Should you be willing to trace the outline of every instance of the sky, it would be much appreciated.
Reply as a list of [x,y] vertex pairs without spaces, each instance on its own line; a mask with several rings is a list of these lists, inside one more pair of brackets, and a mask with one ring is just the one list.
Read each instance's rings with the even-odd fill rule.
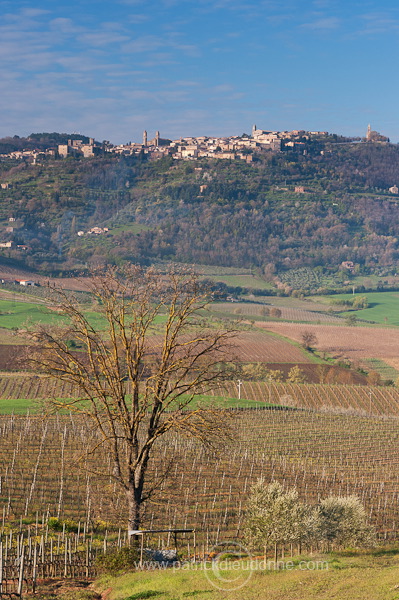
[[144,128],[151,139],[158,129],[162,137],[173,139],[189,136],[223,136],[250,133],[254,123],[260,129],[275,131],[298,129],[327,131],[344,135],[365,136],[368,125],[399,143],[398,97],[399,3],[395,0],[38,0],[0,0],[0,137],[45,132],[83,133],[99,141],[108,140],[114,143],[141,142]]

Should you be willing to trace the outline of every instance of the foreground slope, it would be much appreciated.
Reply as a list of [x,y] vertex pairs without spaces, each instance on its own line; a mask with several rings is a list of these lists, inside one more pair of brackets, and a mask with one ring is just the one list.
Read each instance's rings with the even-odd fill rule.
[[[348,600],[398,600],[398,575],[399,561],[397,553],[387,552],[371,554],[338,554],[331,556],[306,556],[294,560],[295,567],[291,570],[254,572],[248,582],[242,588],[226,591],[222,588],[232,576],[231,572],[227,573],[226,580],[215,580],[221,589],[213,586],[203,572],[192,570],[170,570],[170,572],[156,572],[129,573],[118,578],[103,578],[95,583],[95,588],[100,591],[108,590],[110,600],[137,600],[154,597],[160,600],[181,600],[188,597],[208,598],[212,600],[259,600],[288,600]],[[299,568],[299,559],[311,568]]]

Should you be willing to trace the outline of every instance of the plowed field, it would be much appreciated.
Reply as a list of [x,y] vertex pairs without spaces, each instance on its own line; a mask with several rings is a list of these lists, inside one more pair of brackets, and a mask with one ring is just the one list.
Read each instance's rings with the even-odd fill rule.
[[249,332],[242,332],[233,340],[236,347],[236,354],[239,361],[248,362],[290,363],[307,363],[311,362],[307,355],[302,349],[279,337],[275,336],[259,331],[253,331]]
[[341,326],[309,324],[305,325],[273,322],[257,322],[257,326],[279,334],[301,343],[301,335],[305,329],[315,334],[317,338],[317,350],[326,352],[337,358],[347,358],[351,360],[359,360],[367,358],[375,358],[386,359],[399,357],[399,329],[362,327],[358,326]]

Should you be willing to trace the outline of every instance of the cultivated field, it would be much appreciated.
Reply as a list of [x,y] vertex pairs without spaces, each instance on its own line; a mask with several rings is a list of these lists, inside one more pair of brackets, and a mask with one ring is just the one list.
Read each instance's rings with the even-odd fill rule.
[[319,298],[325,303],[325,309],[329,305],[339,309],[336,305],[331,305],[331,301],[338,302],[340,299],[352,301],[358,297],[366,297],[368,302],[368,307],[364,309],[355,312],[342,312],[343,316],[347,316],[354,313],[359,319],[363,319],[378,323],[387,326],[399,326],[399,292],[389,291],[391,292],[375,292],[359,293],[354,295],[350,294],[342,294],[331,296],[327,296]]
[[[330,384],[313,384],[273,383],[258,381],[242,381],[241,386],[241,399],[255,402],[261,406],[265,403],[309,409],[320,410],[339,410],[364,414],[399,416],[399,390],[392,387]],[[0,413],[7,413],[22,410],[41,411],[43,407],[43,400],[54,398],[71,398],[76,397],[76,390],[69,384],[29,374],[13,375],[7,375],[3,374],[0,378]],[[216,389],[209,399],[216,398],[219,405],[223,406],[222,398],[229,402],[232,398],[238,400],[238,388],[237,381],[225,382],[223,387]]]
[[279,308],[281,312],[281,319],[287,321],[309,323],[319,322],[326,323],[338,323],[343,322],[341,318],[334,315],[301,308],[296,308],[293,306],[285,306],[275,302],[273,306],[263,304],[239,302],[235,303],[229,302],[219,302],[212,304],[211,309],[213,313],[227,315],[237,318],[243,318],[247,317],[251,319],[263,319],[268,320],[264,313],[264,309],[273,309],[273,307]]
[[[247,496],[251,484],[262,475],[267,481],[278,480],[290,486],[297,486],[302,498],[311,504],[331,494],[342,495],[355,494],[361,497],[383,541],[396,540],[399,523],[399,427],[397,419],[310,411],[253,409],[226,412],[226,419],[233,433],[231,441],[227,441],[216,453],[208,453],[195,441],[172,434],[165,437],[157,454],[152,475],[158,479],[166,465],[170,464],[170,477],[161,483],[157,494],[148,506],[144,525],[150,528],[193,527],[197,530],[197,544],[211,544],[223,539],[235,539],[241,536]],[[36,417],[1,416],[0,421],[0,468],[1,484],[0,509],[6,521],[34,517],[36,513],[92,523],[97,520],[108,521],[117,527],[125,525],[126,505],[125,498],[107,473],[111,467],[110,453],[101,447],[85,458],[85,452],[99,441],[87,422],[77,417],[61,416],[47,420]]]
[[[72,277],[74,278],[52,278],[35,273],[30,272],[25,270],[7,266],[0,263],[0,279],[32,280],[43,285],[49,282],[60,287],[67,289],[79,291],[87,291],[88,286],[84,278]],[[18,291],[17,287],[16,291]]]
[[[304,350],[300,345],[285,338],[279,335],[255,328],[246,330],[239,330],[235,336],[231,339],[231,358],[239,362],[289,363],[309,363],[318,361],[312,355]],[[161,335],[153,335],[149,339],[154,350],[161,347],[162,339]]]
[[[370,358],[379,358],[387,362],[388,359],[396,359],[399,355],[399,337],[397,329],[371,327],[321,325],[311,324],[306,326],[306,330],[310,331],[316,335],[318,341],[316,345],[318,351],[326,353],[336,358],[346,358],[350,360],[358,360]],[[303,325],[275,322],[256,322],[257,326],[282,335],[297,342],[301,342],[301,335],[304,329]]]
[[277,335],[271,335],[259,330],[258,331],[240,332],[234,340],[235,352],[240,362],[270,362],[307,363],[312,361],[309,355],[300,347]]

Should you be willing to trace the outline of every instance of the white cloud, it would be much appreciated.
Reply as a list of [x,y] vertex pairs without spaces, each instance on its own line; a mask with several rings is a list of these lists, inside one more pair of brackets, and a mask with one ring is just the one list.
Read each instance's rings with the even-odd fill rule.
[[153,35],[144,35],[138,37],[134,40],[130,41],[122,46],[122,51],[128,53],[138,53],[151,52],[159,49],[165,46],[165,42],[157,36]]
[[391,16],[387,13],[377,12],[371,13],[360,15],[360,20],[361,24],[358,33],[365,35],[372,35],[396,32],[399,32],[399,20]]
[[221,85],[214,86],[212,91],[216,93],[221,93],[223,94],[232,92],[234,88],[231,85],[227,84],[219,84]]
[[59,17],[60,18],[51,19],[49,22],[49,26],[50,30],[56,31],[56,32],[64,34],[70,34],[75,35],[81,31],[82,31],[82,28],[77,26],[73,21],[73,20],[69,18]]
[[130,39],[129,36],[110,31],[98,31],[96,32],[91,32],[85,33],[79,36],[80,42],[81,42],[90,46],[107,46],[115,44],[126,43]]
[[141,24],[146,22],[149,20],[149,16],[145,14],[132,14],[130,15],[129,15],[127,21],[133,24]]
[[301,25],[302,28],[318,31],[316,30],[321,31],[337,29],[340,25],[341,21],[336,17],[323,17],[325,18],[320,18],[313,21]]

